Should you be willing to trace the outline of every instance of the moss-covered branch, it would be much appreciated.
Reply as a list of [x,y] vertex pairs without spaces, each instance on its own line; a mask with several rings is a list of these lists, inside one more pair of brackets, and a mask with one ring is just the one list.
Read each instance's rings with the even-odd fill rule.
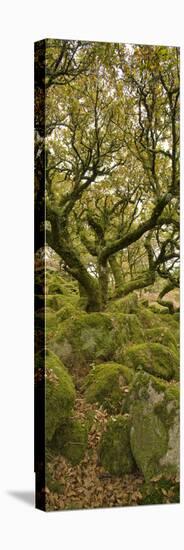
[[112,255],[126,248],[131,244],[135,242],[140,239],[143,234],[150,230],[154,228],[159,217],[162,213],[166,205],[171,201],[172,197],[171,193],[167,193],[158,201],[151,215],[147,221],[140,223],[138,227],[132,230],[125,235],[118,239],[114,241],[107,244],[103,249],[101,253],[101,258],[102,262],[107,259]]
[[159,305],[163,306],[168,308],[170,314],[176,313],[174,312],[178,310],[178,308],[176,308],[171,300],[163,300],[164,296],[176,287],[177,286],[173,283],[175,282],[168,281],[170,282],[166,284],[160,293],[157,302],[158,300]]

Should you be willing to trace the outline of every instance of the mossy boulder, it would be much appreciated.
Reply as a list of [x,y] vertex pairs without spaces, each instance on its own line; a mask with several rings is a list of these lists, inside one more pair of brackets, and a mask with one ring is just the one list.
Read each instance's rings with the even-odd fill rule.
[[142,402],[140,401],[134,404],[133,409],[131,423],[130,439],[132,452],[139,470],[142,472],[146,480],[150,479],[160,471],[160,459],[167,453],[168,437],[167,432],[163,423],[157,415]]
[[72,465],[78,464],[83,458],[87,447],[88,441],[88,431],[85,423],[81,423],[78,419],[71,419],[63,423],[62,423],[55,433],[51,443],[51,446],[54,452],[58,453],[66,457],[70,461]]
[[52,348],[66,365],[70,368],[79,364],[84,366],[89,364],[94,361],[108,360],[112,358],[115,350],[115,345],[113,324],[109,316],[104,313],[93,313],[89,314],[82,312],[78,312],[75,316],[62,322],[60,325],[60,330],[56,338],[52,343]]
[[147,373],[139,372],[133,380],[129,396],[129,409],[131,422],[130,439],[131,447],[134,458],[138,467],[143,474],[146,481],[157,475],[171,475],[178,476],[179,468],[179,392],[177,383],[169,384]]
[[124,362],[126,365],[131,367],[135,370],[142,369],[152,374],[167,380],[173,379],[178,370],[178,357],[172,350],[161,344],[155,343],[143,343],[137,344],[127,347],[124,353]]
[[132,382],[129,386],[129,406],[134,405],[135,402],[140,401],[145,402],[149,402],[149,405],[153,408],[159,403],[163,401],[166,389],[168,388],[168,382],[157,377],[149,374],[143,370],[139,370],[135,375]]
[[162,312],[159,316],[160,317],[160,321],[163,327],[163,323],[164,324],[172,330],[178,330],[179,326],[179,323],[178,314],[171,314]]
[[92,402],[90,403],[97,402],[103,405],[109,412],[120,413],[122,406],[122,401],[126,395],[127,389],[127,385],[132,381],[133,375],[132,370],[120,364],[114,362],[110,362],[97,365],[94,367],[92,369],[86,378],[84,386],[85,388],[85,394],[87,401]]
[[62,305],[62,307],[56,312],[56,316],[59,323],[60,323],[72,317],[76,317],[77,305],[75,307],[74,304],[66,301],[66,303]]
[[64,298],[62,294],[47,294],[46,297],[46,306],[50,308],[55,311],[57,311],[63,306],[64,302],[63,298]]
[[76,281],[72,280],[70,280],[59,273],[55,272],[46,272],[46,289],[48,294],[58,294],[67,295],[78,294],[78,285]]
[[163,470],[172,475],[173,474],[179,478],[180,456],[180,391],[179,384],[174,384],[169,386],[165,392],[165,394],[163,402],[157,404],[155,408],[156,413],[162,421],[167,430],[168,438],[167,453],[160,459],[160,464]]
[[129,434],[130,430],[130,420],[128,416],[117,416],[110,419],[107,424],[106,431],[102,435],[98,451],[99,461],[106,471],[112,474],[120,476],[126,474],[133,472],[136,468],[135,462],[132,453],[130,445],[130,438]]
[[[50,442],[57,428],[61,423],[62,421],[70,416],[74,404],[75,396],[75,388],[72,379],[70,375],[62,363],[56,355],[47,349],[45,355],[45,360],[44,359],[44,352],[36,354],[36,365],[35,370],[37,374],[38,370],[44,368],[45,374],[45,429],[46,441]],[[39,390],[39,382],[38,384],[38,392]],[[44,363],[45,362],[45,367],[43,367]]]
[[139,306],[136,313],[141,323],[143,328],[154,328],[156,325],[156,327],[161,324],[161,322],[160,317],[158,313],[152,311],[150,307],[147,307]]
[[177,339],[175,338],[175,334],[168,328],[164,326],[160,326],[159,328],[155,327],[156,328],[147,329],[145,332],[145,336],[148,341],[156,343],[160,343],[169,348],[175,352],[177,352]]
[[117,299],[110,302],[109,301],[108,307],[108,311],[111,311],[115,313],[132,313],[136,313],[138,306],[138,298],[136,293],[130,293],[130,294],[122,298]]
[[46,342],[48,343],[49,340],[56,336],[58,329],[58,321],[56,315],[56,313],[50,308],[46,308],[45,311],[45,332]]
[[126,344],[131,343],[141,342],[144,338],[144,332],[140,322],[136,314],[125,314],[116,312],[112,318],[115,329],[115,336],[117,347],[117,351],[116,355],[121,357],[122,353],[121,354],[122,349]]

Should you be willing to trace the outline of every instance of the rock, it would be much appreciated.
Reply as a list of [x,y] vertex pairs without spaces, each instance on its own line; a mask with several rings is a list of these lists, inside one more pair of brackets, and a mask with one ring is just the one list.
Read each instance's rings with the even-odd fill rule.
[[174,384],[169,386],[165,392],[164,400],[155,407],[155,411],[156,413],[162,421],[167,430],[168,438],[167,451],[165,455],[161,457],[160,463],[161,467],[169,474],[175,474],[179,480],[180,454],[180,418],[179,403],[180,397],[179,384]]
[[137,310],[137,315],[141,323],[144,328],[153,328],[161,324],[160,316],[158,313],[154,313],[151,309],[152,308],[148,307],[139,306]]
[[129,435],[130,429],[130,420],[128,416],[117,416],[112,418],[108,421],[106,431],[102,435],[98,450],[100,465],[101,463],[106,471],[112,474],[120,476],[126,474],[133,472],[136,468],[135,462],[132,453],[130,445],[130,439]]
[[94,361],[100,361],[112,359],[115,349],[115,345],[113,326],[111,319],[106,313],[94,313],[88,314],[84,312],[78,312],[75,316],[62,322],[60,325],[60,330],[56,338],[52,343],[52,350],[61,358],[68,368],[72,368],[72,366],[83,365],[85,366]]
[[128,384],[132,381],[133,375],[132,369],[130,369],[120,364],[113,362],[109,362],[94,366],[86,378],[84,388],[85,386],[85,395],[87,400],[92,403],[97,402],[105,407],[108,411],[116,414],[120,412],[122,408],[122,401],[126,396],[128,391]]
[[176,353],[178,349],[177,344],[177,340],[175,337],[175,335],[172,330],[164,326],[160,326],[158,329],[157,327],[145,330],[145,336],[147,340],[151,342],[160,343],[174,351]]
[[172,350],[167,347],[157,343],[140,343],[142,344],[137,344],[127,347],[124,353],[123,361],[126,365],[131,367],[135,370],[142,369],[152,374],[167,380],[169,380],[177,376],[178,376],[179,366],[178,357]]
[[[71,377],[62,363],[56,355],[50,351],[46,350],[45,367],[45,404],[46,408],[45,413],[45,430],[47,443],[51,440],[57,428],[61,423],[64,420],[70,416],[74,404],[75,396],[75,388]],[[36,367],[35,369],[36,375],[43,364],[43,353],[38,353],[36,356]],[[39,390],[39,381],[38,383],[38,392]]]
[[136,293],[131,293],[126,296],[125,297],[110,301],[108,305],[108,311],[111,311],[117,313],[132,313],[136,313],[138,306],[138,298]]
[[56,431],[52,440],[51,445],[52,449],[57,453],[59,453],[64,456],[70,461],[73,466],[79,463],[83,458],[87,447],[88,441],[88,433],[86,425],[75,419],[71,419],[61,424]]
[[169,384],[156,378],[146,373],[140,372],[135,377],[130,390],[129,403],[130,421],[131,425],[130,434],[130,440],[132,452],[137,465],[140,470],[143,474],[146,481],[149,481],[154,475],[173,475],[177,477],[179,473],[179,388],[177,384]]
[[160,459],[166,454],[168,441],[167,437],[167,433],[164,425],[158,416],[153,411],[149,409],[149,406],[141,402],[134,404],[132,415],[130,437],[131,447],[134,458],[139,469],[143,474],[146,480],[150,479],[160,471]]
[[115,356],[116,360],[122,362],[121,359],[123,356],[122,351],[127,344],[136,343],[144,340],[144,332],[140,322],[136,314],[126,314],[117,312],[113,320],[113,324],[115,328],[116,352]]

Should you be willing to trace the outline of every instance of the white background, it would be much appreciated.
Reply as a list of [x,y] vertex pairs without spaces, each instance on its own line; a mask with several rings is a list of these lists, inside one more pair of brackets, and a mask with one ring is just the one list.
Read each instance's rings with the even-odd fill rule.
[[34,509],[33,439],[33,41],[46,37],[69,38],[154,44],[184,45],[183,32],[182,2],[178,0],[134,0],[119,1],[97,0],[60,0],[29,2],[17,0],[5,3],[1,10],[1,24],[0,101],[1,173],[0,207],[1,239],[0,296],[1,334],[0,355],[1,360],[0,383],[0,488],[1,520],[0,537],[3,550],[15,547],[21,549],[54,548],[87,550],[130,549],[142,550],[181,549],[184,518],[183,488],[180,505],[155,506],[76,512],[58,512],[46,514]]

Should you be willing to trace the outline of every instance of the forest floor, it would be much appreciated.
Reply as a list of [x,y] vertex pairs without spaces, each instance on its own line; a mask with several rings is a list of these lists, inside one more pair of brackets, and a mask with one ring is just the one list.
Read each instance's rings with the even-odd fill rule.
[[61,455],[55,457],[50,466],[51,470],[50,472],[57,488],[57,492],[47,490],[47,497],[48,509],[62,510],[73,509],[103,508],[119,506],[130,506],[140,504],[142,497],[140,489],[144,482],[143,478],[139,472],[121,477],[114,476],[104,471],[103,467],[99,465],[98,460],[97,448],[101,435],[105,428],[108,418],[108,413],[101,407],[87,403],[84,397],[78,393],[75,405],[75,417],[82,421],[91,415],[93,416],[92,425],[88,435],[88,447],[84,457],[80,464],[73,466]]
[[[133,473],[119,476],[110,473],[104,469],[99,460],[99,444],[106,429],[109,419],[114,417],[105,409],[104,402],[100,407],[99,403],[89,403],[85,398],[84,381],[94,363],[88,364],[79,360],[72,363],[72,376],[76,392],[75,403],[70,420],[79,422],[81,426],[87,426],[87,447],[82,459],[76,464],[59,452],[57,447],[49,447],[46,459],[46,507],[47,511],[58,510],[70,510],[133,506],[148,504],[175,503],[179,501],[179,485],[175,479],[163,480],[162,475],[156,476],[146,483],[144,478],[137,466]],[[141,300],[148,300],[149,305],[156,304],[159,289],[153,287],[137,297]],[[177,308],[179,304],[179,292],[176,288],[165,296],[173,302]],[[76,440],[68,442],[76,446]]]

